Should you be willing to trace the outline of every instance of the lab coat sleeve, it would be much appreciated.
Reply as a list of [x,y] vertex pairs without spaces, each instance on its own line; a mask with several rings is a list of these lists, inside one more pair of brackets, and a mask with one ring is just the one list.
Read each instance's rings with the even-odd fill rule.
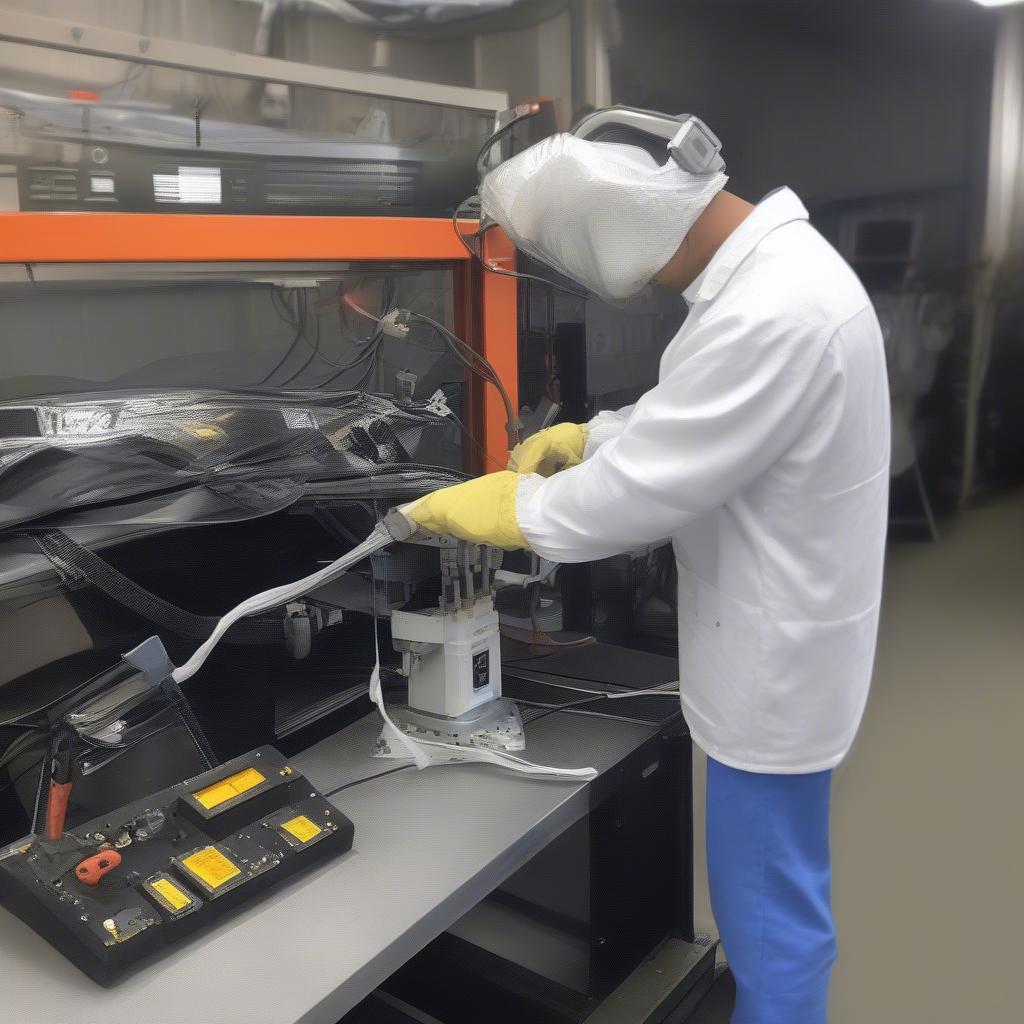
[[517,489],[517,518],[521,531],[535,552],[550,560],[569,563],[598,559],[670,537],[689,522],[726,503],[764,473],[795,441],[815,406],[827,392],[820,379],[830,337],[829,330],[788,317],[756,318],[741,312],[729,312],[710,319],[686,338],[686,351],[675,358],[660,383],[635,405],[618,435],[602,445],[591,458],[548,479],[524,475]]
[[606,442],[621,434],[636,405],[631,405],[618,410],[601,411],[587,423],[587,438],[583,454],[583,460],[591,458]]

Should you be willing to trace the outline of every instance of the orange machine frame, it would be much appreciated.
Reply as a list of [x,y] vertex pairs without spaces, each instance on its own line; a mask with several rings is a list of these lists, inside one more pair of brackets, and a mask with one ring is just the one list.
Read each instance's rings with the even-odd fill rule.
[[[0,212],[0,263],[92,263],[293,260],[412,261],[453,262],[457,332],[492,363],[503,382],[515,409],[518,404],[517,288],[513,278],[480,272],[446,219],[387,217],[353,217],[87,212]],[[479,473],[505,467],[508,446],[504,406],[498,394],[475,377],[470,386],[466,424],[481,447],[468,446],[469,466]],[[494,231],[487,233],[488,257],[510,262],[514,250],[507,238]]]

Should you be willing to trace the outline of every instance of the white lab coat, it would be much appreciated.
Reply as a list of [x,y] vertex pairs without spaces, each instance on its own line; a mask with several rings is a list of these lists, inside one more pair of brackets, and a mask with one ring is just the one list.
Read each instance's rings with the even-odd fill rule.
[[633,407],[593,420],[586,461],[547,480],[527,475],[517,486],[517,519],[533,550],[557,562],[594,560],[671,537],[679,570],[678,609],[682,706],[694,740],[707,754],[732,767],[758,772],[803,773],[832,768],[852,744],[866,702],[875,648],[886,534],[890,416],[882,336],[868,297],[850,268],[807,221],[807,212],[793,192],[783,188],[765,198],[723,244],[703,273],[685,292],[691,311],[661,360],[658,384]]

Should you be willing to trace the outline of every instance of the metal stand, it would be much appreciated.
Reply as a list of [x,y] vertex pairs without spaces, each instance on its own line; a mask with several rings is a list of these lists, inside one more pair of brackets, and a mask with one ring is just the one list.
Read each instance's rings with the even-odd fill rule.
[[[413,738],[430,742],[440,742],[460,746],[468,746],[513,752],[525,749],[525,736],[523,724],[517,705],[509,698],[497,698],[455,717],[436,715],[403,705],[388,706],[388,713],[397,727]],[[391,749],[383,733],[377,742],[374,756],[387,757],[402,753]]]

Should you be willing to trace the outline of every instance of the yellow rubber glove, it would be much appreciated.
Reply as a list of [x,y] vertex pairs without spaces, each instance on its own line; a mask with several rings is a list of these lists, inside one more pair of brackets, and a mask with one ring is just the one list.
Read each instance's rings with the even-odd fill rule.
[[587,437],[586,426],[572,423],[562,423],[537,432],[515,447],[511,453],[507,468],[520,474],[535,473],[547,478],[560,470],[581,464]]
[[448,535],[479,544],[486,544],[506,549],[530,549],[518,526],[515,509],[517,475],[509,471],[501,471],[435,491],[402,510],[405,516],[429,533]]

